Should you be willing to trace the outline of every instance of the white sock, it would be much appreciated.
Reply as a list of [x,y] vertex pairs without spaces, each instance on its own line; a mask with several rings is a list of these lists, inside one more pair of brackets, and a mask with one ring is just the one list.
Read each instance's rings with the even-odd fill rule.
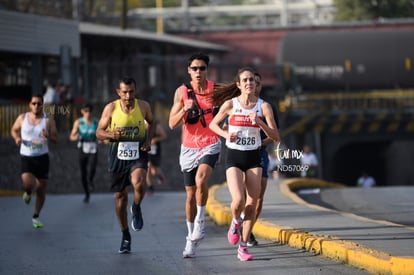
[[195,220],[204,220],[205,212],[205,206],[201,206],[197,205],[197,214],[195,218]]
[[188,233],[188,237],[192,238],[191,237],[194,225],[194,223],[192,222],[187,221],[186,223],[187,225]]
[[233,222],[236,224],[241,224],[242,220],[239,218],[240,219],[233,218]]

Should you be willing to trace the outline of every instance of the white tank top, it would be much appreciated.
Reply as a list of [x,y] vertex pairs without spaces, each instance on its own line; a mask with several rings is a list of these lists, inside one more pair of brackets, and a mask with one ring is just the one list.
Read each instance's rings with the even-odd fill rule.
[[39,156],[48,153],[48,140],[41,135],[43,129],[47,130],[46,123],[46,115],[47,114],[43,113],[43,117],[37,125],[30,124],[28,116],[30,115],[26,112],[21,129],[21,134],[22,142],[20,148],[20,154],[24,156]]
[[253,150],[257,149],[261,147],[261,143],[260,128],[257,124],[252,124],[249,118],[249,113],[256,112],[258,117],[263,118],[261,106],[263,102],[263,100],[259,98],[255,106],[251,109],[247,109],[243,108],[236,97],[232,98],[233,108],[232,114],[229,118],[228,123],[228,129],[229,133],[237,132],[238,134],[237,140],[233,143],[226,139],[226,146],[231,149],[234,149],[244,151]]

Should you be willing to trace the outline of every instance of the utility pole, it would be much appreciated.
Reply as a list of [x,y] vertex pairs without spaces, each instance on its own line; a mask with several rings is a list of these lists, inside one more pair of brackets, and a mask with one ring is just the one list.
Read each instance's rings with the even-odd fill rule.
[[281,20],[281,26],[287,26],[288,24],[288,11],[287,4],[288,6],[287,0],[282,0],[282,8],[280,16]]
[[163,17],[162,13],[163,5],[162,0],[156,0],[156,5],[158,16],[157,14],[156,25],[157,34],[162,34],[164,33],[163,22]]
[[127,0],[122,0],[122,6],[121,23],[121,29],[125,30],[126,28],[127,30],[127,9],[128,11],[127,4]]

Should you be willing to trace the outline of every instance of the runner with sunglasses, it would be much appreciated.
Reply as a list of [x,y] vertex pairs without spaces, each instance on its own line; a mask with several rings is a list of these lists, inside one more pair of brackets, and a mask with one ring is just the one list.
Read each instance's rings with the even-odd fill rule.
[[11,128],[11,133],[16,145],[20,147],[21,163],[21,176],[23,188],[23,200],[25,204],[29,205],[32,197],[32,191],[35,184],[36,199],[32,221],[34,228],[43,228],[43,223],[39,220],[39,216],[44,204],[46,195],[46,188],[49,172],[49,155],[48,142],[56,143],[58,139],[58,133],[56,127],[55,121],[43,111],[43,97],[40,95],[35,95],[31,97],[29,105],[30,111],[19,115]]
[[183,254],[183,258],[190,258],[195,257],[195,248],[204,237],[205,208],[208,197],[208,181],[212,173],[219,156],[221,148],[221,142],[218,136],[210,130],[208,126],[213,118],[214,109],[211,98],[211,94],[214,90],[215,83],[207,79],[207,74],[209,62],[209,57],[202,53],[195,53],[188,60],[188,64],[187,71],[191,78],[190,84],[184,84],[177,88],[175,92],[173,105],[170,111],[169,120],[169,128],[174,129],[183,123],[182,132],[182,141],[179,161],[184,177],[184,184],[187,196],[185,205],[186,221],[188,232],[186,239],[186,244]]

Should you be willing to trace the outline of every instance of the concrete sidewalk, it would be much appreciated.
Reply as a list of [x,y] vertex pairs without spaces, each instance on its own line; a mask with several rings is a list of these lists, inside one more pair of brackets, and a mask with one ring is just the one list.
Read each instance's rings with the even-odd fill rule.
[[[414,274],[414,228],[404,227],[386,222],[381,222],[346,213],[331,210],[305,202],[292,191],[302,188],[329,187],[339,187],[339,185],[327,183],[319,180],[303,179],[287,179],[280,181],[269,180],[261,215],[253,230],[254,234],[258,237],[267,239],[299,249],[303,249],[352,266],[364,269],[372,274]],[[226,184],[210,187],[207,211],[211,218],[219,225],[229,225],[232,218],[230,208],[231,198]]]

